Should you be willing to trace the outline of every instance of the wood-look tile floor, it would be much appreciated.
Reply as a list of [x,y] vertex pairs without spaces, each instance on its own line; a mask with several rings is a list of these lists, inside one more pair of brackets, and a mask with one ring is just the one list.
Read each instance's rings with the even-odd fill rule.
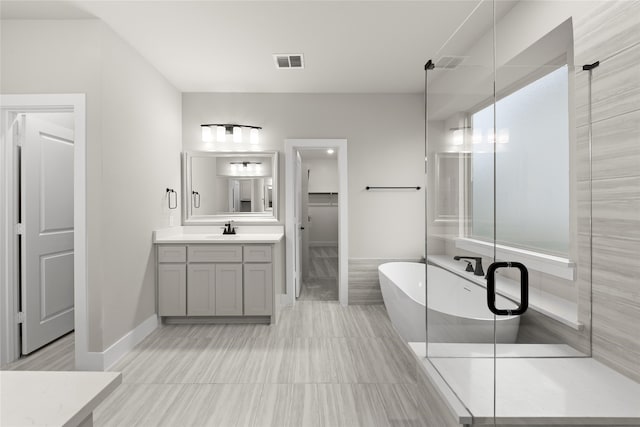
[[416,381],[416,363],[413,356],[394,330],[382,305],[341,307],[336,301],[299,301],[295,307],[283,309],[277,325],[164,325],[154,332],[112,369],[123,372],[123,383],[94,413],[95,426],[167,425],[172,426],[427,426],[431,424],[419,402]]
[[73,331],[61,337],[44,347],[22,358],[3,367],[3,370],[53,371],[70,371],[75,369],[75,337]]
[[308,276],[303,279],[302,287],[299,300],[335,301],[339,299],[338,288],[338,248],[335,246],[318,246],[309,248],[309,267]]

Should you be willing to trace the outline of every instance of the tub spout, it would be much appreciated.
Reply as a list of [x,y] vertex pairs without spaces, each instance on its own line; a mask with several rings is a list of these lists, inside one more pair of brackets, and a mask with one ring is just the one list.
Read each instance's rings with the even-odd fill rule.
[[[458,261],[459,260],[469,259],[475,261],[475,268],[472,270],[476,276],[484,276],[484,273],[482,265],[482,258],[480,257],[457,256],[456,256],[454,256],[454,260]],[[468,267],[470,266],[468,264],[466,271],[470,271]]]

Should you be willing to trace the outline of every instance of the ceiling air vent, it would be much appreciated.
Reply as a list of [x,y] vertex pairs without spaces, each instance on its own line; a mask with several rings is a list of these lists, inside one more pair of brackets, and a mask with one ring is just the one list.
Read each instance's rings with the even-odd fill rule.
[[467,57],[461,56],[444,56],[435,61],[435,68],[448,69],[454,69],[458,67]]
[[304,68],[304,62],[302,54],[275,54],[273,55],[276,66],[276,68],[281,69],[300,69]]

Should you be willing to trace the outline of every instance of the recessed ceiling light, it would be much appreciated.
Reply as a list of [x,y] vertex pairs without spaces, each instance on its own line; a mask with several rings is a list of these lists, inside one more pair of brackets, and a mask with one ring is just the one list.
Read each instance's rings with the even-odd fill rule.
[[330,148],[330,149],[327,150],[327,153],[330,155],[334,153],[334,150]]

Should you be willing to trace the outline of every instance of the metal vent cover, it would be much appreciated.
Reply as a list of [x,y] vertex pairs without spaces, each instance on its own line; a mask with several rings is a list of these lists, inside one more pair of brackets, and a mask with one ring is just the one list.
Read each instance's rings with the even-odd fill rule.
[[444,56],[439,58],[439,59],[435,61],[435,68],[448,69],[455,69],[467,58],[463,56]]
[[303,54],[274,54],[273,57],[275,62],[276,68],[281,69],[300,69],[304,68],[304,61]]

